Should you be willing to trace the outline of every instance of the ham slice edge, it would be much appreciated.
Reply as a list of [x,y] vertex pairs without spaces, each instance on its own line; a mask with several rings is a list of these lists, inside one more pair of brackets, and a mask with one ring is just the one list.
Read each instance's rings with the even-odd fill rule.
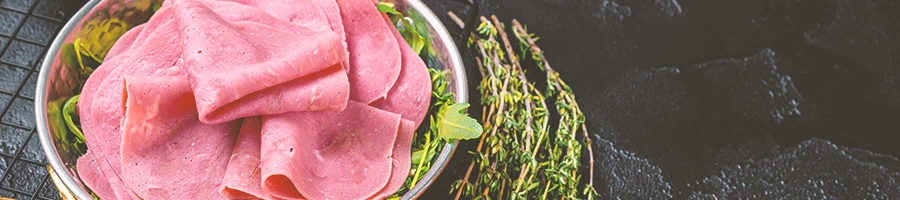
[[299,112],[268,116],[263,116],[261,142],[261,165],[264,191],[278,198],[341,199],[361,199],[370,197],[386,186],[392,169],[392,151],[400,126],[400,116],[364,104],[351,101],[343,112]]

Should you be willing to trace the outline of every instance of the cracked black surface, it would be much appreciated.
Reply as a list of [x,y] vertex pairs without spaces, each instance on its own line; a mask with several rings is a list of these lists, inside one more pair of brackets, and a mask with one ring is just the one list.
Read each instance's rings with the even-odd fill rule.
[[[516,17],[542,38],[539,42],[550,62],[573,87],[587,116],[596,161],[595,182],[604,199],[900,199],[900,97],[897,79],[900,73],[900,1],[887,0],[483,0],[480,13],[495,14],[504,22]],[[32,130],[34,125],[32,109],[37,62],[59,27],[85,1],[43,0],[0,0],[0,47],[5,48],[0,58],[0,104],[6,110],[0,121],[0,171],[7,172],[0,182],[0,195],[25,199],[59,198],[40,165],[45,162]],[[423,199],[451,199],[448,189],[451,183],[462,176],[468,163],[466,152],[474,148],[475,141],[467,141]],[[459,31],[444,14],[448,11],[464,13],[462,4],[447,0],[424,0],[453,32]],[[472,52],[466,51],[467,62],[473,67]],[[470,77],[479,76],[472,67]],[[470,78],[471,86],[478,79]]]
[[47,163],[35,130],[34,98],[39,63],[50,42],[56,35],[64,22],[71,17],[86,1],[36,0],[0,0],[0,107],[0,157],[0,196],[18,199],[60,199],[59,194],[49,178],[45,167]]
[[[900,152],[900,94],[897,82],[900,60],[900,2],[888,0],[772,0],[750,1],[728,0],[486,0],[480,11],[484,14],[496,14],[505,23],[515,17],[542,38],[539,42],[550,62],[573,87],[587,116],[589,130],[594,140],[596,166],[595,183],[605,199],[900,199],[900,167],[897,160]],[[427,193],[429,199],[450,199],[445,188],[463,175],[468,157],[457,153],[450,167]],[[461,14],[465,7],[452,1],[426,0],[443,21],[450,22],[443,14],[450,10]],[[464,150],[473,149],[477,140],[462,143]],[[460,30],[451,26],[451,32]]]

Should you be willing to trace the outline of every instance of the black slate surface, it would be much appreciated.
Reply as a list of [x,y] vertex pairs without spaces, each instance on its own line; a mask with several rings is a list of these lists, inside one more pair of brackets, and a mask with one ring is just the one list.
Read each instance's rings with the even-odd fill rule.
[[[484,14],[496,14],[505,22],[516,17],[542,38],[539,42],[551,63],[572,86],[586,112],[597,164],[595,182],[606,199],[900,199],[900,101],[897,80],[900,62],[900,2],[893,0],[755,0],[484,0],[480,11]],[[84,1],[48,0],[0,0],[0,103],[3,113],[0,120],[0,195],[25,199],[58,198],[42,167],[46,163],[33,130],[32,105],[37,64],[47,45],[62,24]],[[423,198],[428,199],[450,199],[448,185],[463,175],[469,159],[463,152],[474,148],[475,142],[464,142],[449,167]],[[453,32],[458,31],[444,14],[448,11],[465,12],[461,4],[448,0],[424,0]],[[464,54],[472,64],[472,51]],[[474,85],[477,78],[470,78],[470,85]]]
[[[485,0],[480,11],[484,14],[496,14],[504,23],[515,17],[542,38],[539,42],[550,62],[573,87],[586,114],[594,144],[598,189],[607,199],[900,199],[900,145],[900,95],[897,80],[900,62],[900,2],[887,0]],[[428,193],[427,199],[451,199],[445,188],[464,175],[468,157],[457,152],[450,167]],[[452,22],[443,14],[450,10],[462,15],[466,8],[450,0],[425,0],[447,25]],[[467,141],[461,146],[472,149],[478,141]]]
[[37,75],[40,69],[39,64],[50,42],[56,35],[64,22],[85,2],[83,1],[45,0],[0,0],[0,107],[0,157],[0,196],[21,199],[60,199],[59,194],[49,178],[45,167],[47,162],[35,132],[34,99]]

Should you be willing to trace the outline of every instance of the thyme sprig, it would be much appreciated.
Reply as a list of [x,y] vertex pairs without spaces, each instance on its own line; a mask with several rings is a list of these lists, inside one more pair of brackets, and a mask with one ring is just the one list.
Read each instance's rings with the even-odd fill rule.
[[[559,73],[552,69],[540,49],[535,43],[537,39],[533,34],[529,34],[518,21],[513,20],[513,33],[517,39],[522,57],[530,54],[541,70],[547,73],[548,86],[545,93],[540,92],[526,77],[521,61],[506,34],[505,27],[495,16],[491,16],[491,20],[481,16],[481,23],[470,39],[470,47],[475,46],[478,54],[476,58],[482,77],[481,85],[478,87],[482,95],[484,129],[488,132],[482,136],[476,152],[472,152],[475,156],[463,179],[454,183],[457,199],[463,196],[479,199],[505,198],[514,199],[570,199],[583,198],[592,199],[598,194],[593,187],[593,158],[587,135],[584,116],[575,99],[574,92],[560,77]],[[590,156],[590,181],[586,184],[581,184],[579,172],[582,147],[586,145]],[[549,117],[545,97],[556,97],[555,108],[560,117],[559,126],[553,134],[548,126]],[[450,12],[449,14],[461,27],[463,22]],[[474,167],[478,166],[474,182],[470,182]],[[579,131],[583,134],[583,138],[578,138]]]
[[[553,146],[554,152],[566,152],[563,156],[557,155],[552,155],[554,161],[571,164],[555,165],[559,168],[547,170],[548,176],[555,175],[560,178],[549,180],[567,188],[560,191],[562,196],[567,199],[576,198],[580,177],[577,173],[582,144],[586,144],[589,155],[589,181],[587,186],[582,190],[582,194],[591,199],[598,194],[593,186],[593,171],[594,167],[593,152],[591,146],[592,142],[587,132],[584,115],[577,103],[574,92],[560,77],[559,73],[552,68],[547,61],[542,50],[534,43],[539,39],[532,34],[528,33],[526,28],[516,20],[512,19],[513,31],[519,41],[521,52],[529,52],[533,60],[538,64],[539,68],[547,73],[547,91],[546,96],[556,96],[556,107],[560,117],[559,126],[556,132],[556,139]],[[584,141],[579,142],[576,137],[580,129]]]

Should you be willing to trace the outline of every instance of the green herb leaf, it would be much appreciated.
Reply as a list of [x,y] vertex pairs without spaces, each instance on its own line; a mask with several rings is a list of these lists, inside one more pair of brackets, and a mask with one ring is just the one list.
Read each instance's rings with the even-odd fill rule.
[[455,139],[473,139],[481,136],[483,129],[481,125],[473,118],[463,113],[468,106],[469,108],[469,103],[459,103],[461,104],[446,105],[442,110],[444,111],[440,118],[438,126],[438,137],[446,140]]
[[60,55],[61,59],[66,66],[77,66],[79,65],[78,56],[77,58],[75,47],[73,43],[64,43],[60,50]]
[[401,20],[403,22],[397,25],[397,27],[401,34],[414,51],[419,55],[421,51],[425,46],[425,38],[420,35],[416,30],[416,26],[412,19],[406,17]]
[[154,12],[154,13],[160,9],[161,8],[161,4],[157,3],[152,3],[151,6],[152,12]]
[[[418,164],[423,160],[430,161],[433,157],[436,152],[434,150],[426,151],[426,149],[421,149],[413,152],[411,156],[412,164]],[[424,159],[421,157],[425,156],[425,158]]]
[[54,134],[53,136],[59,141],[69,141],[66,138],[67,132],[65,123],[62,116],[62,111],[63,105],[66,99],[62,98],[60,99],[47,102],[47,112],[48,124],[51,130]]
[[[61,148],[74,153],[79,156],[85,153],[86,151],[85,139],[78,126],[72,122],[78,121],[72,116],[78,116],[74,112],[75,106],[75,102],[77,102],[77,95],[76,97],[60,98],[60,99],[48,102],[47,107],[48,124],[54,134],[53,137],[57,138],[58,141],[64,141],[57,146],[57,148]],[[73,131],[79,131],[76,133]]]
[[384,2],[380,2],[376,7],[379,12],[392,14],[395,15],[402,16],[402,13],[399,12],[393,8],[393,4],[391,3]]
[[425,40],[427,40],[419,30],[424,30],[425,25],[417,20],[409,17],[405,17],[402,13],[394,9],[393,3],[381,2],[376,7],[379,12],[388,13],[391,20],[404,39],[417,54],[421,54],[422,50],[428,45]]
[[77,116],[76,108],[76,104],[80,96],[79,94],[68,99],[63,106],[63,112],[62,114],[64,121],[70,132],[74,134],[77,143],[85,143],[85,137],[81,129],[80,125],[76,125],[73,120],[73,116]]
[[417,51],[418,54],[421,55],[424,53],[432,53],[437,52],[429,41],[431,41],[431,37],[429,35],[429,28],[428,24],[419,12],[411,11],[406,18],[410,19],[413,26],[412,29],[414,31],[420,36],[424,39],[422,40],[424,47]]
[[421,150],[417,150],[412,153],[411,158],[412,164],[414,164],[414,165],[419,163],[422,157],[425,153],[426,150],[424,149],[419,149]]

